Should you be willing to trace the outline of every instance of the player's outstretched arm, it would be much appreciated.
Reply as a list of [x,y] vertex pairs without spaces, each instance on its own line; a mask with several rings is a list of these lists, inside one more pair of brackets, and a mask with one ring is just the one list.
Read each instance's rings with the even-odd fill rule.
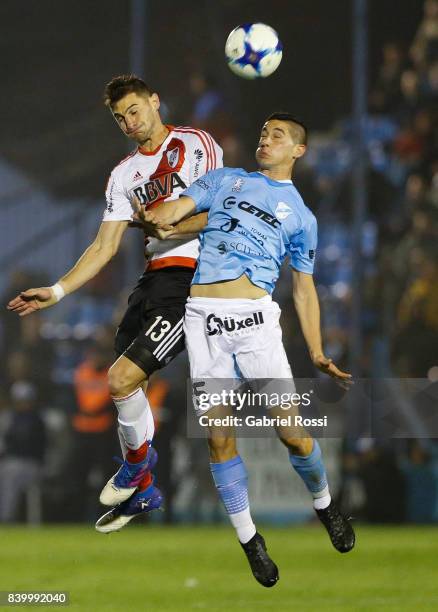
[[147,236],[151,236],[161,240],[168,239],[186,239],[190,236],[196,237],[204,228],[207,225],[208,213],[202,212],[184,219],[175,225],[165,225],[166,229],[160,228],[156,225],[146,221],[142,222],[137,213],[134,214],[133,221],[129,223],[129,227],[136,227],[142,229]]
[[303,334],[308,347],[311,358],[314,364],[318,369],[334,378],[339,380],[344,385],[348,385],[351,381],[351,375],[338,369],[331,359],[325,357],[322,346],[320,323],[320,310],[318,298],[312,275],[301,272],[293,269],[292,273],[293,277],[293,297],[295,306]]
[[128,221],[109,221],[101,224],[99,231],[93,243],[89,246],[76,263],[53,287],[44,287],[29,289],[22,292],[8,303],[7,308],[21,316],[26,316],[38,310],[44,309],[55,304],[63,297],[79,288],[96,275],[110,260],[117,253],[121,238],[128,224]]
[[165,231],[163,235],[158,237],[169,239],[179,239],[187,237],[189,235],[195,236],[201,232],[207,224],[208,213],[202,212],[184,219],[175,225],[172,229]]

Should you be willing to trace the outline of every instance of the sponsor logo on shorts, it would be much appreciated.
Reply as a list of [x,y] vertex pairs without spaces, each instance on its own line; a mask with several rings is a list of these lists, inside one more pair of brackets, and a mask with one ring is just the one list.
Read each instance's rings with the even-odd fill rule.
[[229,333],[247,330],[250,328],[260,326],[264,324],[263,313],[258,311],[243,319],[239,319],[229,316],[221,318],[214,313],[210,313],[207,318],[206,325],[206,331],[209,336],[220,335],[225,331]]

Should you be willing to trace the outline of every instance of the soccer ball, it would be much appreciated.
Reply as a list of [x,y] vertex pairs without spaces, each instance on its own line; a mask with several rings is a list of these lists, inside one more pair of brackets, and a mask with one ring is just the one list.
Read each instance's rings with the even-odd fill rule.
[[262,23],[257,23],[253,24],[244,24],[233,29],[227,39],[225,46],[225,53],[229,68],[237,75],[247,79],[254,79],[260,77],[266,77],[272,74],[278,67],[282,58],[282,44],[278,37],[277,32],[269,26]]

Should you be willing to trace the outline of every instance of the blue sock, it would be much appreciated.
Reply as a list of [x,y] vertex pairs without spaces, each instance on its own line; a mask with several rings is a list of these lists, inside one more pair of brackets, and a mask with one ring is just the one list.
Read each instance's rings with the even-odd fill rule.
[[234,458],[221,463],[210,463],[210,467],[214,482],[232,524],[235,528],[239,539],[242,543],[246,543],[255,535],[256,531],[250,513],[248,495],[248,479],[245,465],[239,455]]
[[[289,451],[289,459],[291,464],[295,470],[302,479],[315,500],[329,497],[323,501],[323,507],[326,507],[330,502],[330,498],[326,473],[319,444],[314,438],[312,451],[309,455],[305,456],[292,455]],[[321,506],[315,503],[315,507]]]

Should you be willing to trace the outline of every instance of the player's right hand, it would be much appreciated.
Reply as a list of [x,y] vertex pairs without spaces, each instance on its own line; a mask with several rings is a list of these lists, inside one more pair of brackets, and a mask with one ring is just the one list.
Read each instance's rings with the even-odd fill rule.
[[[159,230],[168,231],[173,230],[173,226],[163,223],[154,212],[153,210],[148,210],[142,205],[137,197],[134,195],[131,201],[134,208],[133,223],[138,224],[136,223],[140,222],[146,234],[154,236],[158,229]],[[161,237],[158,234],[156,237]]]
[[21,317],[28,315],[34,312],[51,306],[57,303],[57,299],[50,287],[44,287],[40,288],[33,288],[22,292],[8,303],[7,308],[9,310],[17,313]]
[[[157,223],[147,221],[145,217],[141,218],[136,212],[132,217],[132,221],[128,223],[128,227],[143,229],[145,236],[157,238],[161,240],[164,240],[170,236],[174,231],[174,226],[168,225],[163,226],[164,230]],[[146,212],[145,215],[151,216],[151,213]]]

